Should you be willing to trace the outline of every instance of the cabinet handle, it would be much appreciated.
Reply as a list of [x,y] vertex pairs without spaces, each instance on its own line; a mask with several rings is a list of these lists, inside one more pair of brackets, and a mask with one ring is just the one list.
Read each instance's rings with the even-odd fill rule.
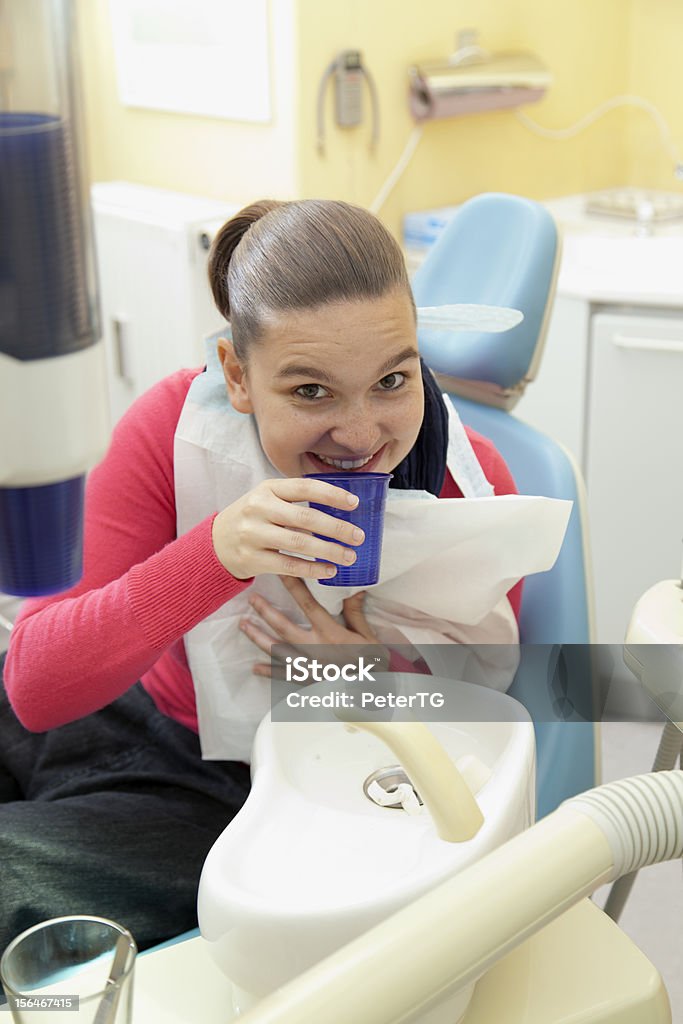
[[132,377],[128,363],[126,340],[126,322],[120,318],[112,318],[112,331],[114,366],[115,372],[119,378],[128,383],[132,383]]
[[640,350],[667,353],[683,353],[683,340],[669,339],[646,338],[627,336],[616,334],[612,338],[613,344],[618,348],[630,350]]

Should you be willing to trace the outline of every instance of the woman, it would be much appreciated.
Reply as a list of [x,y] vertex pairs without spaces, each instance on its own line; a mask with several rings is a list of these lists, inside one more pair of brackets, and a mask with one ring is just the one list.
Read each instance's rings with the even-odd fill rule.
[[[209,274],[216,305],[231,325],[231,336],[218,341],[216,368],[178,371],[140,398],[116,427],[107,457],[90,475],[87,488],[83,580],[68,593],[26,602],[14,629],[3,673],[7,695],[0,712],[0,949],[19,931],[45,917],[88,912],[113,918],[130,927],[142,948],[194,925],[198,875],[209,847],[244,801],[249,788],[248,751],[255,724],[262,713],[267,660],[273,640],[327,644],[378,642],[359,595],[347,600],[338,620],[311,597],[304,580],[334,575],[334,565],[349,564],[362,538],[351,525],[299,504],[314,501],[348,508],[349,492],[304,475],[328,470],[393,472],[393,487],[423,489],[448,498],[462,495],[447,468],[448,418],[437,386],[419,360],[413,299],[400,249],[378,220],[363,210],[336,201],[307,201],[250,205],[225,225],[214,242]],[[514,492],[514,485],[500,456],[486,439],[467,434],[477,462],[497,494]],[[221,719],[206,696],[218,680],[229,694],[229,713]],[[216,726],[219,746],[202,762],[198,734]],[[234,684],[244,655],[254,669],[247,683]],[[516,613],[520,588],[509,597]]]

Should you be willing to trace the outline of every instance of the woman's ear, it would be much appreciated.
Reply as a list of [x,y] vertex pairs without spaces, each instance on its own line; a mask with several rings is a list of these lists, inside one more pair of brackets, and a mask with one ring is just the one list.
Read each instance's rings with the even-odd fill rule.
[[246,372],[236,355],[232,341],[226,338],[219,338],[217,342],[217,352],[222,368],[230,401],[235,410],[244,413],[252,413],[253,409],[246,384]]

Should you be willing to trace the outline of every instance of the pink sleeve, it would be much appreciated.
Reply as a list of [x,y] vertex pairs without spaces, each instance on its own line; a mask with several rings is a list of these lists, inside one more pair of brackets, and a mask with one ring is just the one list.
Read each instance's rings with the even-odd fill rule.
[[11,636],[4,676],[7,693],[17,716],[28,729],[40,731],[77,719],[110,703],[138,680],[173,642],[252,582],[233,578],[218,561],[211,542],[212,515],[180,538],[176,538],[173,456],[174,431],[194,372],[185,370],[168,377],[136,401],[115,428],[108,454],[87,478],[84,532],[84,576],[78,585],[64,594],[25,601]]

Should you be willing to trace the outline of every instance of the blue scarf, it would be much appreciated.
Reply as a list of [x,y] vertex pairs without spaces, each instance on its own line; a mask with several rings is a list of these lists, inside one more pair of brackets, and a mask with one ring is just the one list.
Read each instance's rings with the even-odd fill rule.
[[406,457],[393,471],[393,478],[390,482],[391,488],[426,490],[438,497],[443,486],[446,470],[448,435],[448,416],[441,391],[434,377],[422,358],[420,360],[424,392],[424,418],[415,445]]

